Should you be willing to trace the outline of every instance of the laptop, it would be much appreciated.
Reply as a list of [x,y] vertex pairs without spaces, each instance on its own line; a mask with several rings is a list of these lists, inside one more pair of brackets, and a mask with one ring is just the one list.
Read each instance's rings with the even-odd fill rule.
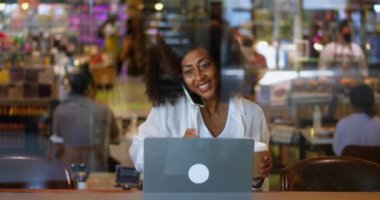
[[252,174],[254,139],[215,139],[197,138],[193,139],[183,138],[146,138],[144,144],[144,168],[143,191],[144,200],[159,200],[163,199],[168,200],[227,200],[245,200],[252,199]]

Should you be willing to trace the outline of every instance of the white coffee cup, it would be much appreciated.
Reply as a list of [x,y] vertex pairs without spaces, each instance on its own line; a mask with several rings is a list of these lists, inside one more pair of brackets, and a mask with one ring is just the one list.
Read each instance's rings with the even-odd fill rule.
[[260,171],[261,168],[260,165],[265,155],[269,154],[268,147],[265,143],[259,142],[255,142],[254,147],[254,153],[253,158],[254,156],[253,163],[253,178],[257,177],[261,177],[262,175]]

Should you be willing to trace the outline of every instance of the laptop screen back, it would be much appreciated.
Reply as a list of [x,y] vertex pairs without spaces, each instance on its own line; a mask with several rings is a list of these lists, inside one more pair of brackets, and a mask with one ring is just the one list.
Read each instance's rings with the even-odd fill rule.
[[250,194],[252,187],[252,165],[254,142],[252,139],[208,139],[204,138],[200,139],[166,138],[146,138],[144,144],[144,198],[149,194],[157,195],[160,193],[170,194],[171,193],[181,193],[184,200],[183,194],[196,193],[199,195],[205,194],[236,193],[242,194],[243,193]]

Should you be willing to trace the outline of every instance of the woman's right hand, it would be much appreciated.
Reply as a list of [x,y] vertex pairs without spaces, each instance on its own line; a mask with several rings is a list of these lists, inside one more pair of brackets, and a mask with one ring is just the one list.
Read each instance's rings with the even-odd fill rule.
[[198,133],[199,132],[195,129],[187,129],[185,132],[184,136],[182,137],[185,138],[199,138]]

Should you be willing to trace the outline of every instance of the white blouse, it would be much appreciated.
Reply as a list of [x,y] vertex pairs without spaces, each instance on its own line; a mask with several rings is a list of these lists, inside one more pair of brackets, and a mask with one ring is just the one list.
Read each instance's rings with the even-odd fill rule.
[[[181,97],[173,104],[168,103],[161,106],[155,107],[152,109],[146,120],[138,129],[138,135],[133,138],[132,144],[129,150],[130,156],[134,163],[136,170],[143,171],[143,153],[144,155],[143,147],[144,139],[147,137],[183,137],[187,129],[194,128],[200,132],[200,137],[210,137],[211,135],[205,126],[203,120],[198,117],[201,116],[199,107],[191,104],[186,97]],[[256,104],[246,99],[239,97],[232,97],[229,103],[229,110],[227,123],[220,137],[231,138],[252,138],[256,141],[264,142],[269,146],[269,132],[265,118],[262,109]]]

